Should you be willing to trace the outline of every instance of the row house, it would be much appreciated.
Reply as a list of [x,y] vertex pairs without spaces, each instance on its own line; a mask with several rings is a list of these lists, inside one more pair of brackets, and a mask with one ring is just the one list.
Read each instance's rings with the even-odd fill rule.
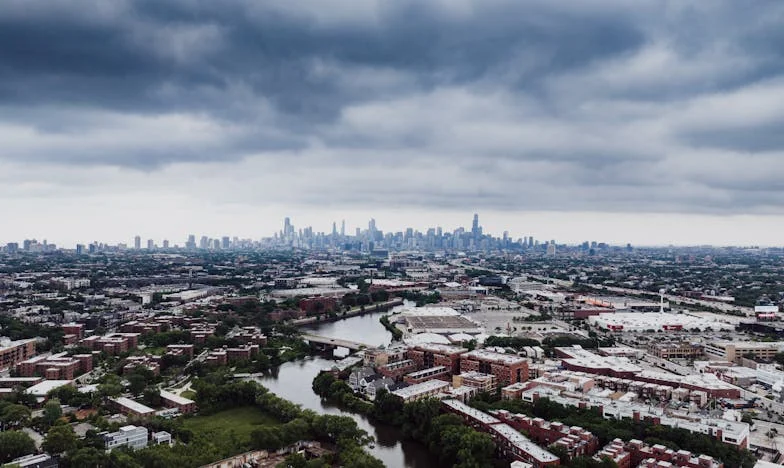
[[533,418],[520,414],[513,414],[508,411],[500,410],[491,413],[500,420],[520,431],[524,431],[532,439],[538,443],[546,446],[555,445],[564,448],[571,457],[586,456],[593,455],[599,448],[599,439],[589,431],[577,426],[567,426],[559,422],[549,422],[541,418]]
[[449,382],[451,379],[451,375],[448,369],[443,366],[436,366],[429,368],[407,374],[403,378],[404,382],[411,385],[421,383],[432,380],[441,380]]

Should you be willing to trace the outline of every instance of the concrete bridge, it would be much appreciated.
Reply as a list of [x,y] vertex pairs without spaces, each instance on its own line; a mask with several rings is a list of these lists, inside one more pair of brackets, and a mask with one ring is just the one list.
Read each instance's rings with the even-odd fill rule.
[[368,348],[373,348],[373,346],[364,343],[341,339],[331,338],[317,335],[303,334],[301,338],[311,344],[324,349],[333,349],[339,347],[347,348],[352,351]]

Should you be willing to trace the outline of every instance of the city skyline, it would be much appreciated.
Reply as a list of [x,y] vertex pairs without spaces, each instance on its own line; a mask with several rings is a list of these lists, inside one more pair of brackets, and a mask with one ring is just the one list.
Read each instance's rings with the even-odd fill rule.
[[[220,242],[223,238],[257,242],[278,237],[286,230],[285,224],[288,219],[294,235],[298,235],[304,230],[312,236],[319,234],[329,238],[333,233],[353,239],[358,231],[366,234],[370,222],[375,222],[378,231],[388,234],[404,233],[408,230],[424,235],[430,230],[442,230],[444,234],[450,234],[459,230],[465,233],[473,233],[479,215],[478,234],[500,239],[506,234],[511,241],[531,237],[544,244],[551,241],[561,245],[578,246],[587,241],[597,241],[611,246],[664,247],[714,246],[719,247],[732,246],[781,247],[782,243],[771,242],[767,244],[753,241],[729,243],[693,242],[672,242],[668,243],[640,242],[613,236],[605,237],[580,231],[571,231],[571,223],[565,224],[560,236],[545,232],[542,228],[542,224],[531,224],[532,230],[523,232],[501,227],[498,218],[491,222],[489,227],[483,222],[485,218],[477,213],[470,215],[466,212],[464,217],[469,221],[461,223],[458,219],[453,225],[425,224],[419,226],[403,225],[395,226],[373,217],[356,224],[345,219],[337,219],[321,223],[324,228],[315,227],[303,220],[301,225],[294,217],[288,216],[281,218],[277,223],[266,226],[264,232],[245,234],[229,231],[217,232],[213,229],[208,231],[189,231],[185,234],[173,232],[169,235],[122,234],[115,238],[87,237],[64,242],[56,236],[43,235],[39,236],[23,236],[17,239],[0,239],[0,246],[10,243],[17,243],[21,247],[24,240],[34,240],[41,243],[55,244],[60,248],[74,249],[79,245],[85,246],[93,243],[109,245],[125,245],[130,249],[149,249],[150,241],[156,249],[173,247],[184,248],[190,235],[194,236],[197,244],[204,239]],[[649,222],[661,225],[664,220],[652,218]],[[500,222],[504,220],[502,215]]]

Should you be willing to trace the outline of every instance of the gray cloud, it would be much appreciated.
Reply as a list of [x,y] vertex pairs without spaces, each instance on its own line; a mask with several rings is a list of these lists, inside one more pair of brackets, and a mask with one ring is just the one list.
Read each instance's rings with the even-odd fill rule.
[[[0,160],[21,167],[111,168],[117,185],[146,183],[162,193],[171,189],[163,176],[175,173],[204,178],[200,189],[174,184],[181,193],[206,191],[227,203],[261,202],[323,204],[327,192],[332,206],[391,204],[402,207],[626,211],[704,212],[709,213],[778,212],[784,201],[777,175],[784,172],[784,140],[781,136],[784,60],[781,50],[784,5],[775,0],[754,2],[753,7],[735,2],[683,2],[592,0],[570,5],[547,1],[472,0],[417,2],[325,0],[300,2],[235,0],[216,2],[195,0],[41,1],[7,0],[0,9]],[[52,187],[90,187],[90,182],[65,170]],[[33,173],[22,169],[13,183]],[[96,194],[107,188],[96,181]],[[394,183],[378,186],[388,176]]]

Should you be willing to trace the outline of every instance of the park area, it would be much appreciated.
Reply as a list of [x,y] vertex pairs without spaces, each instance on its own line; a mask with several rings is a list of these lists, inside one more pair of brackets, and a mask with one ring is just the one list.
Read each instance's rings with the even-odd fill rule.
[[250,440],[250,434],[255,430],[264,427],[281,425],[278,421],[257,407],[253,406],[245,406],[221,411],[210,415],[193,417],[183,421],[185,428],[191,430],[196,436],[203,435],[212,440],[225,440],[230,437],[232,432],[241,445],[247,444]]

